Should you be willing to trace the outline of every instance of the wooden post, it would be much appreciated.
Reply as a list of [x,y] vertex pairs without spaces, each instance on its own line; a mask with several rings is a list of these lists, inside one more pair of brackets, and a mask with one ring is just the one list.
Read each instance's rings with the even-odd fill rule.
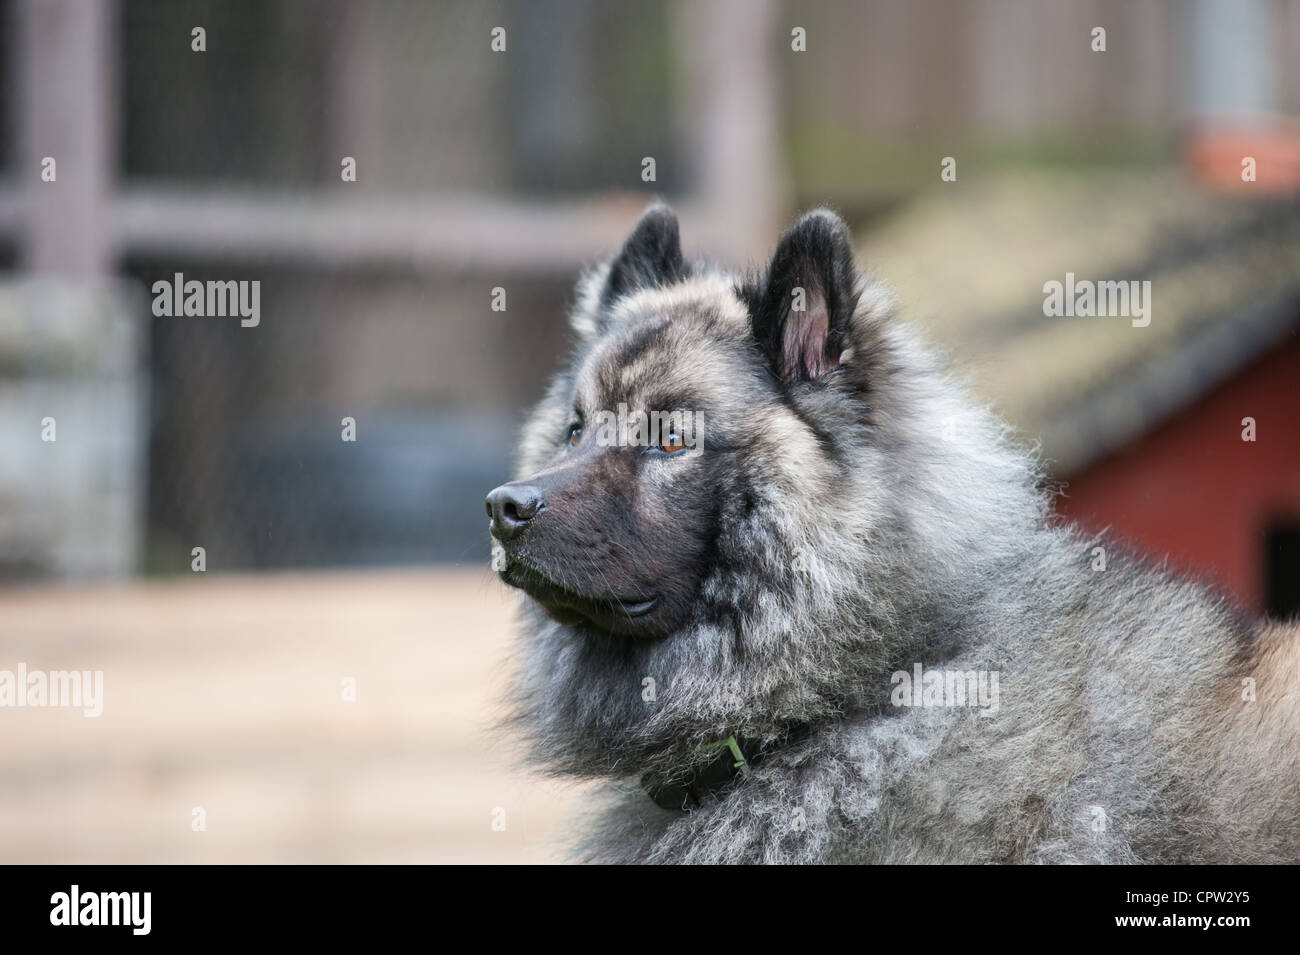
[[[19,146],[17,177],[23,201],[20,263],[30,271],[92,276],[105,274],[113,268],[109,213],[115,146],[116,83],[114,34],[117,20],[115,0],[17,0],[15,14],[16,98]],[[41,180],[45,159],[54,159],[55,182]]]
[[780,146],[779,54],[791,48],[773,0],[713,0],[703,3],[680,0],[674,5],[675,36],[685,74],[682,86],[688,98],[680,104],[693,163],[697,197],[710,231],[705,239],[713,253],[738,265],[770,248],[788,203]]
[[369,191],[382,181],[383,103],[382,39],[379,29],[379,13],[373,0],[332,0],[325,10],[329,27],[323,38],[327,46],[326,144],[325,173],[329,188],[337,188],[341,182],[341,161],[344,156],[353,156],[357,161],[359,174],[356,182],[349,184],[346,192]]

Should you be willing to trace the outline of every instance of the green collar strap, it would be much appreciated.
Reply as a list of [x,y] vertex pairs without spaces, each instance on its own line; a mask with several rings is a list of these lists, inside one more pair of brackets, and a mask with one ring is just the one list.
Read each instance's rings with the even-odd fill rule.
[[704,750],[721,750],[712,761],[702,764],[684,778],[656,779],[648,776],[641,781],[653,801],[662,808],[673,811],[689,812],[697,808],[706,800],[717,795],[730,786],[738,779],[750,779],[753,774],[753,766],[784,744],[807,736],[807,727],[803,727],[786,733],[783,738],[764,744],[735,735],[705,746]]

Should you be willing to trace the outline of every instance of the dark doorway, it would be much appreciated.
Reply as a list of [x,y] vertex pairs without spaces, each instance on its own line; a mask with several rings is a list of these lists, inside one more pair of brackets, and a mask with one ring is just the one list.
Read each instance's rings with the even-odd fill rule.
[[1300,523],[1276,524],[1267,531],[1265,562],[1267,610],[1270,616],[1283,619],[1300,616]]

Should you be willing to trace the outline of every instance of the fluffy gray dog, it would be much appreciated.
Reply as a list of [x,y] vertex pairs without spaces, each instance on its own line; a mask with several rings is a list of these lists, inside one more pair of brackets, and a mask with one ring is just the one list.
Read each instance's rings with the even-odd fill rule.
[[1300,638],[1293,629],[1248,619],[1221,597],[1055,521],[1032,457],[1009,442],[1005,425],[966,394],[855,267],[846,226],[824,209],[805,214],[785,233],[765,271],[737,276],[683,259],[674,215],[661,205],[646,211],[617,255],[582,279],[572,321],[582,344],[525,427],[516,479],[488,495],[496,569],[524,594],[512,717],[538,763],[552,773],[611,780],[609,803],[586,829],[580,857],[609,862],[1300,862]]

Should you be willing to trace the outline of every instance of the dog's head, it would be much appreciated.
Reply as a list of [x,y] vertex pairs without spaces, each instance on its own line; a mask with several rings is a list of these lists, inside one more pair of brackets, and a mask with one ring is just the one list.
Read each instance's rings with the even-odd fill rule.
[[1021,496],[1028,471],[1002,450],[997,426],[948,386],[932,360],[891,320],[885,295],[856,271],[845,223],[824,209],[805,214],[782,236],[766,268],[736,277],[682,258],[676,218],[661,205],[644,213],[619,252],[580,282],[573,320],[581,346],[524,428],[518,477],[487,497],[496,568],[504,581],[526,593],[524,658],[516,688],[517,720],[536,735],[541,759],[575,772],[621,772],[689,757],[705,741],[734,733],[772,739],[791,725],[835,714],[852,702],[887,697],[889,668],[907,660],[908,617],[936,622],[935,614],[908,609],[947,583],[940,572],[969,557],[968,542],[993,532],[981,522],[1001,505],[971,500],[997,480]]
[[[643,214],[618,255],[586,280],[574,320],[584,345],[525,435],[525,476],[494,489],[485,501],[501,579],[529,593],[552,618],[562,623],[631,639],[666,638],[699,614],[702,584],[729,556],[725,544],[758,509],[807,498],[802,486],[834,479],[823,461],[834,439],[817,431],[789,400],[790,391],[855,390],[859,385],[843,365],[859,291],[846,227],[824,210],[805,215],[783,238],[766,272],[743,283],[688,265],[682,255],[676,218],[663,205]],[[790,562],[796,554],[766,554],[766,562]]]

